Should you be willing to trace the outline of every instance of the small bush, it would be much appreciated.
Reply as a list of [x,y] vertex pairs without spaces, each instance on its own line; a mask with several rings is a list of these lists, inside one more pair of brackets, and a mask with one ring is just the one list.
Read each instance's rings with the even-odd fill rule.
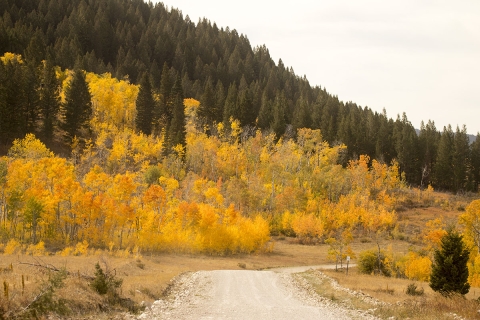
[[143,270],[145,269],[145,264],[139,259],[135,261],[137,262],[136,263],[137,267]]
[[46,254],[45,247],[45,243],[42,241],[39,242],[39,243],[35,245],[33,244],[29,245],[26,250],[26,254],[34,256],[43,256]]
[[110,272],[105,273],[98,262],[95,266],[95,277],[91,284],[91,286],[95,291],[101,295],[108,294],[110,299],[117,300],[118,298],[117,288],[121,287],[123,280],[115,277],[115,275],[108,273]]
[[88,247],[89,245],[87,241],[85,240],[82,242],[78,242],[75,247],[75,249],[73,253],[73,255],[78,256],[82,255],[83,256],[87,256],[88,254]]
[[412,283],[408,285],[406,290],[406,294],[412,296],[421,296],[424,294],[424,290],[423,288],[417,289],[417,287],[415,283]]
[[12,255],[18,253],[20,253],[22,248],[20,243],[14,239],[11,239],[7,244],[4,249],[4,254],[7,255]]
[[370,249],[372,250],[367,250],[360,253],[358,264],[358,268],[361,273],[368,274],[381,274],[385,276],[391,276],[391,271],[388,267],[387,259],[385,254],[382,250],[379,257],[379,252],[375,249]]

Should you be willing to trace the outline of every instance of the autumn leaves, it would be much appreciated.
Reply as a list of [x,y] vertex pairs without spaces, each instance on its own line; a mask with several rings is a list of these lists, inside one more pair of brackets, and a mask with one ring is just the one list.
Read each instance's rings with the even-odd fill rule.
[[185,98],[186,132],[186,146],[175,146],[166,157],[164,135],[145,135],[134,131],[135,99],[139,89],[134,85],[114,79],[108,74],[100,76],[88,74],[86,78],[92,95],[93,116],[91,122],[94,140],[86,141],[84,148],[73,153],[69,160],[54,155],[32,135],[16,141],[8,156],[0,160],[4,168],[0,186],[1,220],[4,239],[15,238],[25,243],[44,241],[47,245],[70,246],[86,241],[92,247],[138,248],[143,251],[199,252],[214,254],[224,254],[268,250],[271,233],[296,236],[306,242],[327,240],[347,247],[354,235],[378,235],[394,224],[396,217],[394,212],[395,192],[403,188],[396,163],[386,165],[362,156],[345,167],[340,164],[346,147],[342,145],[330,146],[324,142],[319,130],[299,129],[296,139],[277,140],[272,132],[244,131],[236,120],[203,129],[198,122],[199,101]]

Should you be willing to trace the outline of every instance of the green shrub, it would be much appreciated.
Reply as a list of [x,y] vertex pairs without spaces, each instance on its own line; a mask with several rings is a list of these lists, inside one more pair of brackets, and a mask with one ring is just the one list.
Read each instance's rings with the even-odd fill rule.
[[375,249],[370,249],[360,253],[358,263],[358,269],[361,273],[368,274],[381,274],[385,276],[391,276],[391,271],[386,262],[386,256],[383,250],[379,252]]
[[154,184],[158,184],[159,179],[161,175],[161,171],[159,167],[157,166],[151,166],[147,168],[147,169],[144,176],[145,182],[149,185]]
[[416,284],[412,283],[407,286],[406,293],[407,295],[416,296],[420,296],[424,294],[424,290],[425,289],[421,288],[417,290],[417,288]]
[[98,293],[102,295],[109,294],[110,297],[115,299],[118,298],[117,289],[122,286],[123,280],[116,278],[114,274],[105,273],[98,263],[95,266],[95,277],[90,286]]

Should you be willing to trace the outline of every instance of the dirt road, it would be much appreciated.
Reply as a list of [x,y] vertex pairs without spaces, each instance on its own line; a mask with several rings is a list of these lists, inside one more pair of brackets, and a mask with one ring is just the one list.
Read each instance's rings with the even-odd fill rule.
[[224,270],[220,271],[202,271],[184,275],[177,280],[170,294],[171,299],[157,301],[136,319],[277,319],[281,320],[306,319],[341,319],[364,318],[364,316],[352,310],[343,309],[325,299],[321,300],[313,298],[310,293],[299,287],[293,280],[290,272],[272,271]]

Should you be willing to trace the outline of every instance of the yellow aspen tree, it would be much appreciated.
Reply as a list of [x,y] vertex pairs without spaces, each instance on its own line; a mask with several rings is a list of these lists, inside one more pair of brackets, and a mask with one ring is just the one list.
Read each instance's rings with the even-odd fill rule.
[[439,248],[441,243],[441,239],[447,234],[446,225],[441,218],[435,218],[437,219],[430,220],[425,223],[425,227],[422,232],[422,240],[425,246],[425,249],[432,254],[434,250]]
[[160,232],[162,225],[164,221],[167,208],[166,207],[167,201],[166,194],[163,188],[160,186],[152,184],[145,192],[143,196],[143,201],[146,207],[147,208],[152,210],[154,215],[153,216],[152,227],[158,232]]
[[464,227],[464,237],[465,241],[472,249],[470,252],[470,258],[468,263],[469,273],[469,283],[473,286],[480,286],[480,200],[473,200],[466,208],[465,212],[459,217],[459,221]]
[[295,233],[300,240],[305,243],[309,243],[313,242],[321,236],[323,235],[323,224],[319,218],[312,214],[307,214],[303,212],[296,212],[292,221],[292,227]]
[[127,234],[127,238],[129,238],[134,230],[138,226],[135,214],[135,202],[139,186],[135,179],[135,173],[126,172],[125,174],[119,174],[114,177],[113,183],[108,192],[110,196],[114,199],[117,205],[117,210],[112,218],[116,223],[118,229],[116,232],[119,238],[119,248],[123,248],[125,232]]
[[465,236],[467,241],[470,240],[475,245],[477,253],[480,253],[480,200],[473,200],[466,208],[465,212],[459,218],[459,220],[465,228]]
[[405,275],[408,279],[420,281],[429,281],[432,267],[432,261],[427,257],[423,257],[413,252],[409,252],[408,259],[405,264]]
[[131,84],[124,80],[118,80],[114,78],[108,73],[102,75],[98,75],[91,73],[87,73],[86,79],[88,83],[92,97],[93,111],[92,127],[94,132],[98,132],[103,128],[109,128],[114,127],[120,130],[127,128],[134,129],[135,103],[139,90],[138,86]]

